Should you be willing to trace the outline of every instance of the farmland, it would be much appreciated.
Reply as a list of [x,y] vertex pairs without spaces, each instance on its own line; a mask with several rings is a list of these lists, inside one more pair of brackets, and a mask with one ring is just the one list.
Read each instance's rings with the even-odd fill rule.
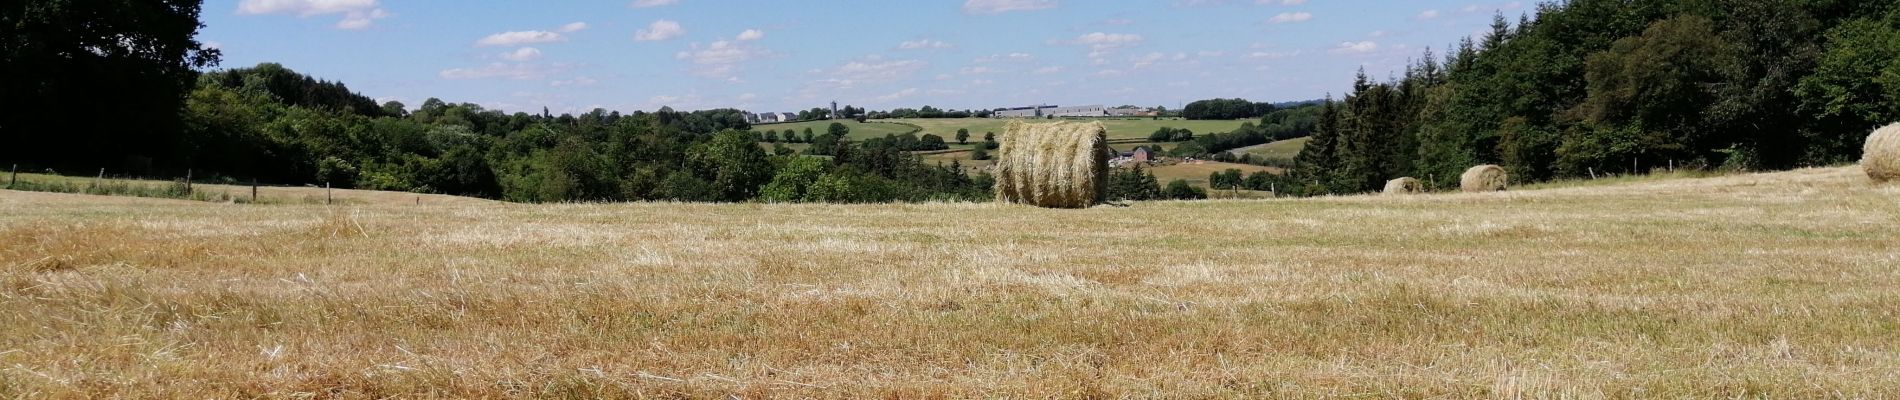
[[1260,157],[1290,161],[1298,154],[1311,139],[1310,137],[1303,137],[1293,139],[1283,140],[1252,146],[1229,150],[1233,155],[1251,154],[1255,157]]
[[[917,134],[935,134],[953,142],[957,128],[970,129],[972,141],[980,141],[985,132],[1001,133],[1010,119],[970,118],[946,118],[942,119],[902,119],[874,120],[864,123],[846,120],[840,121],[813,121],[777,124],[755,125],[752,130],[758,131],[791,129],[799,132],[808,127],[818,134],[823,134],[831,122],[843,123],[852,130],[849,137],[855,140],[882,137],[887,134],[897,134],[910,130],[908,126],[891,122],[915,125],[924,129]],[[1154,120],[1144,118],[1140,119],[1099,119],[1108,128],[1110,139],[1145,138],[1159,127],[1187,128],[1197,133],[1226,132],[1235,129],[1248,120],[1190,120],[1172,119]]]
[[1881,397],[1900,390],[1900,201],[1900,186],[1873,186],[1853,167],[1698,178],[1627,179],[1608,184],[1478,194],[1142,203],[1063,211],[969,203],[830,205],[638,203],[533,205],[481,202],[371,202],[334,206],[290,202],[255,205],[0,190],[0,389],[0,397],[145,398],[320,397],[1015,397],[1502,397]]

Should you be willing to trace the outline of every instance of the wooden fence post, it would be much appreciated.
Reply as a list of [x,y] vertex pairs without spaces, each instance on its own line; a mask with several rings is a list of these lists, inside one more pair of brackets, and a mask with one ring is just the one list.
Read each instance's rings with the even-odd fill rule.
[[192,169],[188,168],[186,177],[185,178],[185,188],[186,194],[190,194],[192,191]]
[[328,205],[332,203],[331,186],[330,182],[325,182],[325,193],[326,197],[325,204]]
[[11,189],[17,185],[18,163],[12,165],[11,176],[7,188]]
[[257,180],[254,176],[251,183],[251,203],[256,203],[258,199],[258,185]]

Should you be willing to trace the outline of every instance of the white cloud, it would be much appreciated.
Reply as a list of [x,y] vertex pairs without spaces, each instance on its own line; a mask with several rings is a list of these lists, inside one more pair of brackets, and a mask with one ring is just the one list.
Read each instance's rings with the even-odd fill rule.
[[908,88],[888,94],[874,97],[872,100],[882,102],[890,102],[904,98],[913,96],[920,92],[920,89],[914,88]]
[[597,80],[584,76],[582,77],[578,77],[568,80],[557,80],[549,82],[549,86],[559,87],[566,86],[590,86],[599,82]]
[[512,52],[504,53],[500,56],[503,58],[512,61],[528,61],[539,58],[542,54],[541,50],[531,47],[522,47]]
[[1283,23],[1291,23],[1304,22],[1312,19],[1312,14],[1307,12],[1294,12],[1290,13],[1280,13],[1268,19],[1268,23],[1272,23],[1276,24]]
[[1256,0],[1256,4],[1276,4],[1290,6],[1306,4],[1307,0]]
[[1422,20],[1428,20],[1438,18],[1442,13],[1438,10],[1434,9],[1430,9],[1422,12],[1418,14],[1416,18]]
[[739,34],[736,39],[742,41],[758,40],[764,37],[764,33],[760,30],[756,29],[747,29]]
[[1121,18],[1111,19],[1104,21],[1105,24],[1112,25],[1129,25],[1135,23],[1135,21],[1131,19]]
[[1301,53],[1297,51],[1293,52],[1272,52],[1256,51],[1247,55],[1246,58],[1255,59],[1277,59],[1297,56]]
[[1033,73],[1038,74],[1048,74],[1061,72],[1064,68],[1060,66],[1044,66],[1046,67],[1039,68],[1033,71]]
[[1138,34],[1126,34],[1112,33],[1095,32],[1084,34],[1069,42],[1073,44],[1086,45],[1098,50],[1102,49],[1126,46],[1137,44],[1143,40],[1142,36]]
[[920,40],[906,41],[900,43],[898,47],[900,49],[937,49],[953,47],[953,46],[945,42],[927,39]]
[[509,46],[525,44],[541,43],[565,41],[565,37],[557,33],[552,32],[535,30],[536,31],[513,31],[493,34],[478,40],[475,44],[479,46]]
[[678,0],[635,0],[628,6],[634,8],[646,8],[670,5],[678,3]]
[[963,6],[963,11],[972,14],[992,14],[1015,11],[1024,11],[1054,8],[1057,4],[1057,0],[967,0]]
[[987,73],[998,72],[998,70],[992,68],[981,66],[975,66],[971,67],[964,67],[959,70],[959,73],[968,75],[975,74],[983,74]]
[[715,78],[725,78],[729,80],[734,80],[740,63],[759,57],[766,51],[758,47],[744,45],[738,42],[721,40],[702,46],[697,43],[691,44],[691,50],[676,53],[676,59],[686,60],[699,65],[691,71],[697,75]]
[[1016,53],[1002,54],[995,54],[976,58],[972,61],[979,63],[986,63],[1000,61],[1026,61],[1032,59],[1033,55],[1027,53],[1015,52]]
[[1124,71],[1112,69],[1107,69],[1096,72],[1094,75],[1100,77],[1113,77],[1118,76],[1125,75]]
[[295,14],[301,17],[330,14],[343,14],[344,18],[335,25],[336,28],[352,30],[368,28],[372,25],[374,20],[386,18],[391,15],[379,7],[379,0],[242,0],[239,4],[237,13],[241,15]]
[[1385,36],[1389,33],[1383,30],[1375,30],[1377,31],[1369,32],[1367,36],[1371,38],[1380,38]]
[[1378,49],[1380,45],[1371,41],[1365,41],[1353,42],[1349,41],[1340,43],[1332,52],[1338,54],[1346,54],[1367,53]]
[[737,96],[737,99],[741,101],[748,101],[753,100],[758,98],[758,95],[753,93],[744,93]]
[[576,32],[587,29],[590,26],[584,22],[574,22],[572,23],[566,24],[559,28],[559,32],[568,33]]
[[351,12],[347,13],[344,19],[339,21],[335,26],[340,29],[353,30],[358,30],[367,28],[372,25],[374,20],[386,18],[390,15],[382,9],[378,8],[365,12]]
[[526,64],[493,63],[479,68],[454,68],[441,71],[438,75],[445,79],[487,79],[494,78],[520,80],[539,79],[549,74],[566,69],[561,65],[545,66]]
[[656,41],[670,39],[684,34],[685,32],[679,23],[669,20],[659,20],[652,23],[645,29],[638,30],[634,38],[637,41]]
[[1196,56],[1203,57],[1217,57],[1224,56],[1226,53],[1223,51],[1199,51]]

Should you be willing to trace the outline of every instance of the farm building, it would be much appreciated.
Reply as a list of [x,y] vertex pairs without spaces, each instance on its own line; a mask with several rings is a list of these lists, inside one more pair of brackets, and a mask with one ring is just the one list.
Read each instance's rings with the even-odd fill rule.
[[1020,107],[998,110],[992,115],[996,118],[1030,118],[1053,117],[1100,117],[1109,115],[1107,107],[1100,105],[1093,105],[1062,107],[1050,105],[1039,105],[1035,106]]

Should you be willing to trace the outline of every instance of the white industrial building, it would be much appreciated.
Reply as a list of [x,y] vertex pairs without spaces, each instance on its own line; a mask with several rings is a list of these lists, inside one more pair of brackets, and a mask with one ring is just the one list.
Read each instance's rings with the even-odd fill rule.
[[1093,105],[1062,107],[1051,105],[1036,105],[1038,106],[1018,107],[995,111],[993,115],[996,118],[1031,118],[1054,117],[1101,117],[1109,115],[1107,107],[1100,105]]

